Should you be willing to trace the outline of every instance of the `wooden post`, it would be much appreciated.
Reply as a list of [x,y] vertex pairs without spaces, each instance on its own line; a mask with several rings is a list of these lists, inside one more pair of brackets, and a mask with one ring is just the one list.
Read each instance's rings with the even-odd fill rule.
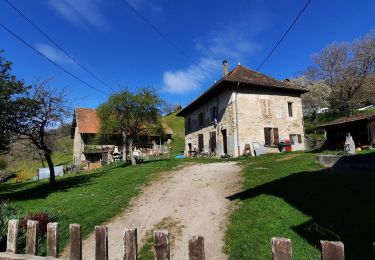
[[58,256],[58,223],[54,222],[55,223],[48,223],[47,226],[47,256],[49,256],[57,258]]
[[155,259],[157,260],[170,260],[170,254],[169,237],[168,230],[155,230],[154,233],[154,239]]
[[82,260],[82,243],[81,230],[81,226],[78,224],[70,224],[70,260]]
[[189,253],[189,260],[205,260],[204,242],[204,238],[201,236],[193,236],[189,241],[189,247],[188,245]]
[[15,253],[16,253],[17,242],[18,234],[18,227],[19,221],[17,220],[9,220],[8,223],[7,243],[7,247],[6,252]]
[[344,245],[342,242],[338,241],[323,241],[323,240],[319,242],[321,242],[322,254],[322,259],[325,260],[345,260],[344,249]]
[[105,226],[96,226],[95,229],[96,239],[95,256],[95,260],[108,260],[108,228]]
[[37,244],[37,233],[38,221],[28,220],[27,223],[26,243],[26,254],[34,255],[36,254]]
[[137,230],[136,228],[134,229],[125,229],[124,234],[123,240],[124,244],[124,253],[123,260],[136,260],[138,259],[137,242]]
[[289,239],[277,237],[273,237],[271,240],[272,246],[272,256],[273,260],[291,260],[292,258],[292,247],[291,240]]

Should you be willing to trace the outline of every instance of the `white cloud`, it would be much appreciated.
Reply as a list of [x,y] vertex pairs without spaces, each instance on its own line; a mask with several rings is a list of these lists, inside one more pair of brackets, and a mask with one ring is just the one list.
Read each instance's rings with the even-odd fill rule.
[[64,18],[71,23],[76,26],[83,27],[93,27],[101,29],[105,29],[109,26],[107,21],[102,13],[102,8],[103,0],[50,0],[48,3],[52,8]]
[[215,31],[209,34],[209,38],[203,41],[198,41],[196,44],[196,48],[201,52],[201,58],[198,60],[198,64],[191,65],[187,68],[173,71],[167,71],[163,73],[163,90],[170,93],[177,94],[185,94],[189,92],[200,88],[202,84],[213,78],[211,77],[218,74],[214,72],[221,71],[221,61],[225,59],[237,63],[244,59],[248,56],[255,53],[261,49],[261,46],[250,37],[245,35],[242,31],[240,27],[229,27],[220,31]]
[[193,65],[186,69],[185,70],[169,71],[164,72],[163,76],[163,80],[164,86],[163,90],[170,93],[178,94],[182,94],[199,88],[201,83],[208,78],[210,72],[217,68],[220,64],[220,60],[216,60],[212,58],[202,58],[197,65]]
[[35,47],[36,49],[43,54],[53,61],[57,63],[62,63],[71,65],[72,63],[73,65],[73,61],[68,57],[61,51],[48,44],[39,43],[35,45]]

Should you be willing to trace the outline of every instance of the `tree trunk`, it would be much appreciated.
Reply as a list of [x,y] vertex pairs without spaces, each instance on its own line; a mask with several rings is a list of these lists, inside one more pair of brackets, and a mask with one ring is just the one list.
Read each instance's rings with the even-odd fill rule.
[[133,150],[133,140],[131,139],[129,139],[129,148],[131,163],[132,165],[136,165],[136,161],[134,157]]
[[55,175],[54,166],[52,161],[51,154],[50,152],[45,152],[44,155],[47,162],[50,173],[50,182],[53,183],[55,182]]
[[127,143],[126,141],[127,137],[125,132],[123,130],[122,134],[123,148],[122,147],[123,157],[123,161],[126,165],[127,164],[127,160],[126,151],[127,153],[126,147]]
[[45,168],[44,157],[43,159],[42,153],[38,152],[38,154],[39,154],[42,165],[43,168]]

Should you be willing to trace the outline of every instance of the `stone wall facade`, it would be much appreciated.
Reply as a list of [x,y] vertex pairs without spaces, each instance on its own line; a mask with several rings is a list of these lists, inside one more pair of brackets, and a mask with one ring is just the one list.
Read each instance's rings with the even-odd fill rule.
[[81,134],[80,135],[78,126],[76,126],[74,131],[73,150],[73,163],[75,164],[79,164],[80,162],[85,160],[85,157],[83,153],[84,147],[84,143]]
[[[241,89],[237,92],[233,91],[226,91],[209,100],[189,114],[185,116],[185,153],[188,154],[192,150],[199,150],[199,135],[203,135],[203,147],[202,151],[210,153],[213,148],[209,146],[212,141],[212,133],[214,133],[216,139],[215,155],[219,156],[224,154],[224,136],[226,132],[227,146],[227,154],[236,157],[243,154],[245,147],[250,147],[252,156],[254,153],[254,145],[260,144],[268,152],[278,152],[277,145],[274,144],[265,146],[265,128],[271,129],[278,132],[278,137],[279,141],[293,139],[292,150],[305,150],[303,118],[301,97],[300,94],[282,93],[270,90],[258,89]],[[217,123],[215,124],[213,116],[213,107],[216,107],[216,113]],[[204,116],[203,125],[201,125],[200,114]],[[289,110],[292,111],[290,115]]]

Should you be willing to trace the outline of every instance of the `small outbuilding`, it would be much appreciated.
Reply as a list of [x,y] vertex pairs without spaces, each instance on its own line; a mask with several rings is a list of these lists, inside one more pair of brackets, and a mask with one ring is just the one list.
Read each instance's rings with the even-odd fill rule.
[[343,148],[345,141],[347,133],[350,133],[355,143],[356,147],[366,146],[375,144],[375,112],[366,113],[340,118],[331,122],[320,125],[319,128],[325,129],[326,133],[326,147],[330,149]]

